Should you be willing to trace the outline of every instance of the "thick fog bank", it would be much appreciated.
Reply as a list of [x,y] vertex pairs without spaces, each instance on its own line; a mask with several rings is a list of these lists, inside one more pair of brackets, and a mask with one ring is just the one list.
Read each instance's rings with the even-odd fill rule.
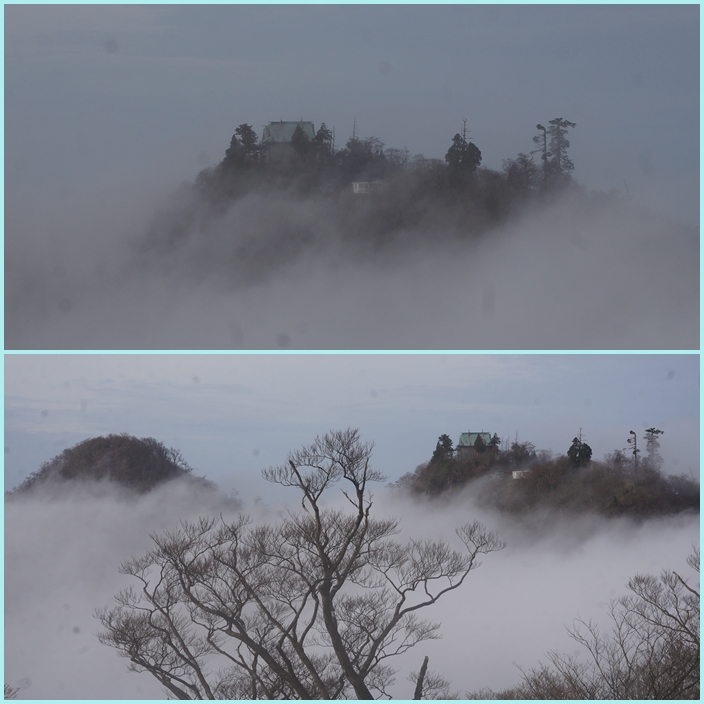
[[185,192],[181,203],[163,206],[160,216],[152,217],[145,202],[128,215],[98,204],[55,212],[10,208],[6,226],[6,347],[12,349],[138,348],[143,349],[605,349],[694,349],[699,341],[699,252],[697,230],[653,215],[628,203],[570,200],[548,206],[472,237],[457,235],[457,223],[430,209],[416,224],[400,228],[388,239],[374,217],[366,222],[362,201],[286,195],[248,195],[217,215],[198,207]]
[[19,496],[5,501],[5,680],[12,686],[21,688],[19,697],[31,699],[165,699],[162,687],[150,677],[130,675],[126,662],[97,641],[99,625],[93,614],[95,609],[110,602],[113,594],[131,582],[117,572],[120,562],[150,548],[149,534],[173,529],[182,518],[195,518],[199,515],[237,515],[230,501],[209,491],[197,492],[190,483],[176,480],[145,495],[138,496],[107,482],[39,488],[26,497]]
[[[379,490],[372,511],[377,517],[397,516],[401,521],[401,539],[408,537],[454,540],[453,528],[477,517],[508,543],[503,551],[487,555],[462,587],[425,614],[432,619],[442,621],[442,639],[421,644],[397,661],[398,674],[393,696],[406,699],[412,697],[412,685],[404,679],[411,670],[418,670],[424,655],[430,656],[430,667],[452,680],[452,690],[461,694],[484,687],[496,689],[516,684],[521,676],[513,663],[530,668],[552,647],[573,653],[576,647],[563,630],[577,615],[604,623],[607,601],[624,593],[628,578],[637,573],[658,573],[665,568],[677,569],[684,576],[693,576],[684,560],[699,541],[699,516],[682,516],[636,523],[628,520],[604,520],[591,516],[561,518],[537,513],[526,519],[511,519],[475,507],[467,491],[450,501],[411,501],[396,493]],[[150,547],[149,533],[169,530],[183,518],[222,514],[225,520],[236,514],[231,503],[212,494],[194,495],[188,486],[175,482],[138,498],[127,499],[123,492],[112,493],[107,484],[51,498],[41,493],[5,503],[5,680],[20,690],[21,699],[145,699],[166,697],[161,687],[150,675],[128,673],[127,662],[97,640],[98,622],[91,616],[96,608],[108,604],[115,592],[131,582],[116,570],[121,561]],[[275,521],[279,508],[265,498],[263,505],[248,508],[257,521]]]
[[[559,514],[538,510],[521,517],[508,516],[475,506],[471,487],[449,498],[411,501],[401,496],[390,497],[386,510],[403,517],[407,532],[435,538],[451,536],[451,526],[476,518],[498,533],[507,545],[503,551],[485,556],[479,569],[470,573],[465,585],[440,604],[432,616],[442,620],[442,640],[419,645],[408,657],[408,669],[419,669],[422,653],[430,656],[430,667],[451,680],[450,690],[461,695],[486,687],[495,691],[520,683],[521,674],[517,666],[527,669],[537,666],[550,649],[588,659],[564,629],[579,617],[599,623],[604,635],[612,631],[607,612],[609,601],[627,593],[627,580],[636,574],[658,574],[664,569],[675,569],[696,585],[700,576],[687,566],[686,557],[692,553],[692,545],[699,545],[699,515],[683,515],[640,521],[629,519],[605,519],[589,514]],[[406,683],[397,690],[396,697],[411,697]]]

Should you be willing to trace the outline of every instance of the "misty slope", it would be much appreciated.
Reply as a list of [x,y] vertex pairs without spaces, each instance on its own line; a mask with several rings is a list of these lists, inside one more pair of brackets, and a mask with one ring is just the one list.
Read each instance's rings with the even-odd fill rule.
[[42,488],[46,490],[66,488],[70,483],[107,481],[138,493],[147,492],[162,484],[178,479],[186,479],[194,488],[215,489],[214,485],[206,479],[192,476],[192,469],[177,450],[169,448],[152,438],[138,438],[125,434],[112,434],[105,437],[97,437],[85,440],[70,448],[43,464],[40,469],[33,473],[12,492],[11,496],[18,496]]
[[118,572],[120,562],[148,545],[149,532],[172,529],[182,519],[202,514],[231,515],[233,503],[214,491],[199,491],[192,482],[177,479],[160,484],[151,491],[139,494],[131,493],[126,502],[124,489],[111,482],[96,484],[81,482],[64,483],[58,488],[49,484],[37,486],[35,491],[17,494],[5,502],[6,564],[5,679],[20,689],[19,698],[56,699],[159,699],[165,697],[159,685],[130,674],[121,658],[114,658],[97,642],[94,609],[108,599],[126,581]]
[[[404,475],[394,486],[413,495],[442,496],[469,487],[476,502],[508,514],[527,515],[545,510],[562,512],[572,515],[592,513],[607,517],[627,516],[640,519],[657,516],[684,513],[698,514],[700,505],[700,485],[691,477],[666,474],[645,458],[637,468],[623,456],[614,461],[613,455],[605,461],[589,461],[577,466],[566,454],[552,458],[552,453],[532,453],[532,457],[514,458],[510,452],[488,451],[466,460],[438,457],[419,465],[414,472]],[[513,476],[513,470],[525,470],[519,479]]]
[[[445,209],[428,208],[413,222],[394,228],[391,240],[358,236],[373,220],[358,202],[285,193],[249,194],[217,212],[182,197],[178,205],[165,206],[159,217],[124,215],[102,220],[94,205],[87,220],[81,206],[52,218],[50,213],[33,213],[31,228],[15,211],[10,212],[6,248],[6,347],[11,348],[277,349],[694,349],[699,345],[698,232],[625,203],[574,196],[522,214],[476,236],[461,234]],[[49,228],[54,234],[51,247],[42,246]]]
[[[497,530],[509,546],[471,575],[465,587],[431,616],[442,622],[443,639],[426,643],[431,668],[452,680],[452,690],[463,692],[485,687],[496,690],[514,685],[520,676],[513,663],[532,668],[546,650],[571,646],[563,625],[579,614],[604,622],[607,598],[621,594],[625,583],[634,573],[657,573],[662,568],[679,566],[699,537],[699,519],[683,516],[651,520],[639,525],[623,518],[608,522],[594,517],[558,518],[539,515],[520,520],[475,507],[466,495],[432,500],[408,500],[382,491],[374,498],[376,516],[402,516],[403,536],[450,539],[454,527],[466,521],[469,514]],[[163,699],[164,691],[152,677],[128,672],[125,661],[97,642],[94,609],[109,602],[116,591],[130,582],[116,570],[121,561],[150,548],[149,533],[170,530],[181,520],[222,513],[227,521],[236,515],[212,495],[195,494],[180,482],[170,482],[127,503],[109,494],[97,496],[84,492],[54,496],[39,491],[6,503],[5,532],[5,679],[20,690],[20,698],[47,699]],[[419,667],[421,658],[414,651],[401,665],[395,697],[407,698],[412,689],[404,674]],[[282,506],[251,506],[247,509],[257,521],[272,522]]]

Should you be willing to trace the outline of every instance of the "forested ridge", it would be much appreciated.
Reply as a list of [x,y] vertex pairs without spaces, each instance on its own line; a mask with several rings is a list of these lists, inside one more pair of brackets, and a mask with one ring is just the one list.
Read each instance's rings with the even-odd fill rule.
[[646,430],[641,443],[647,450],[642,457],[638,436],[631,430],[626,440],[627,448],[608,453],[602,461],[592,460],[592,448],[580,437],[575,437],[565,453],[555,455],[552,451],[538,450],[530,441],[503,441],[495,434],[487,444],[479,433],[473,448],[454,448],[449,435],[441,435],[431,458],[397,481],[393,486],[416,495],[436,496],[471,485],[479,502],[509,513],[522,513],[542,508],[577,511],[589,511],[608,516],[637,516],[644,517],[688,511],[699,512],[700,486],[692,477],[665,473],[659,438],[664,432],[656,428]]
[[[700,485],[691,476],[667,474],[660,450],[661,429],[649,428],[640,441],[646,452],[641,456],[638,436],[632,430],[626,440],[628,447],[608,453],[602,461],[592,460],[592,447],[576,436],[564,454],[539,449],[530,441],[502,440],[495,434],[486,441],[479,433],[472,448],[456,448],[448,434],[441,435],[430,458],[394,482],[393,488],[418,496],[440,496],[463,487],[471,487],[479,503],[510,513],[523,513],[543,508],[593,512],[608,516],[649,516],[699,510]],[[171,480],[181,478],[215,489],[215,484],[203,477],[195,477],[192,469],[179,450],[167,447],[153,438],[139,438],[123,433],[87,439],[43,463],[39,469],[28,476],[11,494],[22,494],[44,485],[70,482],[108,480],[140,494]]]
[[[243,123],[237,128],[223,159],[218,165],[201,171],[196,180],[196,187],[209,196],[234,197],[254,187],[288,188],[293,185],[301,192],[317,191],[331,193],[345,188],[354,181],[379,181],[405,178],[404,186],[420,188],[435,197],[445,194],[451,199],[481,195],[496,197],[550,191],[573,185],[572,173],[575,168],[567,153],[570,146],[567,134],[576,124],[562,118],[554,118],[547,126],[537,125],[538,134],[533,139],[535,149],[529,153],[519,153],[516,157],[503,160],[503,171],[497,172],[481,167],[482,152],[468,134],[465,120],[462,129],[451,138],[444,159],[427,158],[421,154],[412,155],[407,148],[386,147],[385,143],[375,136],[362,138],[354,133],[340,150],[335,147],[333,134],[323,122],[312,139],[302,125],[313,124],[300,122],[287,144],[285,158],[269,156],[269,143],[261,142],[250,124]],[[486,189],[493,180],[493,192]]]
[[[427,158],[421,154],[412,155],[408,149],[391,147],[375,136],[363,138],[353,134],[341,149],[334,146],[333,133],[323,122],[312,138],[300,122],[288,143],[275,145],[284,148],[284,158],[270,156],[269,147],[247,122],[237,127],[221,162],[200,172],[193,183],[184,184],[173,200],[173,208],[155,219],[142,245],[145,250],[177,247],[193,229],[224,215],[231,205],[249,195],[288,197],[292,211],[294,202],[317,202],[323,209],[327,230],[340,235],[343,242],[377,249],[393,243],[413,242],[426,238],[479,236],[532,204],[540,206],[569,191],[586,200],[604,198],[606,194],[590,194],[576,184],[572,176],[575,166],[568,156],[569,142],[567,135],[577,124],[557,117],[544,126],[539,124],[531,146],[535,148],[503,160],[501,172],[482,167],[482,152],[469,135],[465,124],[449,141],[444,159]],[[275,244],[268,242],[265,252],[259,252],[256,242],[243,244],[238,253],[243,259],[276,261],[278,248],[288,260],[301,248],[316,243],[316,233],[296,225],[295,213]],[[353,182],[365,182],[363,196],[353,191]],[[527,129],[527,146],[532,143]]]
[[11,494],[24,494],[42,486],[51,485],[64,485],[68,482],[107,480],[138,493],[144,493],[168,481],[185,478],[199,486],[214,488],[214,484],[203,478],[194,476],[193,469],[183,457],[180,451],[166,446],[153,438],[137,438],[126,433],[88,438],[42,464],[38,470],[30,474]]

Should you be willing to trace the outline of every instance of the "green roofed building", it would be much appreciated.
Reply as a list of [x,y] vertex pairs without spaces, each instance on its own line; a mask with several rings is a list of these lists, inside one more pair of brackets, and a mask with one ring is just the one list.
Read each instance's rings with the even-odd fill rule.
[[300,125],[305,134],[312,140],[315,136],[314,126],[312,122],[304,121],[280,121],[276,122],[270,122],[269,125],[263,128],[261,143],[263,145],[277,143],[289,143],[297,127]]
[[460,460],[467,459],[477,454],[476,444],[479,442],[480,445],[488,446],[492,438],[492,434],[484,431],[478,432],[471,432],[469,431],[461,434],[456,450],[456,457]]
[[313,122],[302,121],[283,121],[271,122],[263,128],[260,145],[263,149],[267,163],[271,165],[285,165],[291,160],[293,153],[291,140],[296,129],[299,125],[305,134],[311,141],[315,136],[315,132]]

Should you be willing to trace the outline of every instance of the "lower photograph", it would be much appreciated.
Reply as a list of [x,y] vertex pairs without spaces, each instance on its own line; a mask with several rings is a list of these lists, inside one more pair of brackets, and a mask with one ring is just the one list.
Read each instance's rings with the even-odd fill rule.
[[16,354],[4,355],[5,600],[4,699],[130,700],[183,699],[700,699],[700,414],[698,354],[246,354]]

